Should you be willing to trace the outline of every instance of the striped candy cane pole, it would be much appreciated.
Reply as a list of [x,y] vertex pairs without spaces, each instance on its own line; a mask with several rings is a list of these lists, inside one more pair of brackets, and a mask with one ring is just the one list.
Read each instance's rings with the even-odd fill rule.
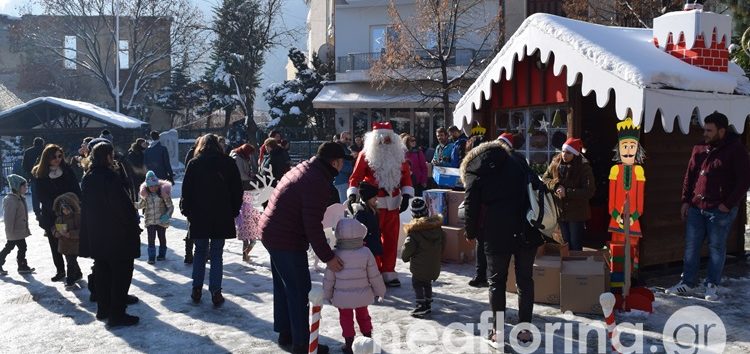
[[600,295],[600,302],[606,322],[607,328],[608,337],[610,341],[612,348],[612,353],[618,353],[620,352],[616,346],[612,339],[615,334],[616,322],[615,324],[614,308],[616,301],[616,297],[611,293],[607,292]]
[[319,285],[313,284],[308,296],[312,305],[311,309],[312,315],[310,331],[309,354],[317,354],[318,346],[318,333],[320,324],[322,303],[323,301],[323,290]]

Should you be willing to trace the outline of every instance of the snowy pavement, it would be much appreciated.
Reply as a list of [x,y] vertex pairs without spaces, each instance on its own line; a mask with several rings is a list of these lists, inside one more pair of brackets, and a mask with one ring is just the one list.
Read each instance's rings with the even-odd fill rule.
[[[51,283],[54,270],[47,242],[38,226],[32,222],[28,255],[29,265],[36,268],[35,274],[21,276],[16,272],[15,251],[8,258],[4,268],[11,273],[0,280],[0,353],[75,352],[122,352],[271,353],[282,352],[275,343],[277,335],[272,331],[272,285],[268,254],[259,242],[253,253],[252,265],[241,262],[241,241],[229,240],[225,245],[223,291],[227,301],[222,308],[213,309],[206,289],[202,304],[193,305],[190,300],[191,267],[182,263],[186,223],[182,215],[177,215],[167,233],[169,250],[167,260],[150,266],[145,262],[146,246],[142,246],[143,257],[135,261],[135,271],[130,292],[140,298],[140,303],[129,307],[128,312],[142,318],[137,327],[108,330],[103,323],[95,319],[96,304],[89,301],[85,281],[79,283],[80,289],[66,290],[63,283]],[[418,320],[408,316],[413,304],[408,267],[399,260],[397,268],[404,286],[389,290],[384,302],[370,307],[375,335],[382,335],[384,352],[396,353],[433,352],[479,352],[482,340],[455,329],[455,323],[478,323],[482,311],[488,309],[487,289],[474,289],[466,285],[473,271],[473,265],[445,265],[434,290],[433,313],[429,319]],[[700,305],[715,311],[723,320],[727,330],[728,341],[725,353],[750,352],[750,333],[747,322],[750,305],[745,296],[750,292],[750,267],[745,259],[727,266],[727,278],[720,302],[709,302],[696,298],[679,298],[657,294],[655,313],[649,316],[633,314],[618,319],[633,322],[643,322],[643,352],[665,352],[661,334],[665,323],[673,312],[685,306]],[[559,322],[601,325],[601,316],[562,314],[557,306],[534,305],[534,324],[543,329],[546,322]],[[338,353],[342,338],[336,308],[324,305],[321,329],[322,343],[330,345]],[[562,353],[566,350],[561,330],[543,340],[536,352]],[[587,338],[573,343],[573,350],[588,352],[600,351],[593,333]],[[517,296],[509,293],[505,335],[516,321]],[[673,274],[649,279],[649,286],[671,286],[677,277]],[[87,276],[92,263],[89,259],[79,259],[81,267]],[[452,334],[452,340],[446,347],[441,336],[444,332]],[[401,334],[394,339],[385,329],[395,327]],[[313,272],[313,280],[321,281],[321,274]],[[423,326],[420,332],[413,330],[415,324]],[[408,342],[418,342],[410,350]],[[573,326],[576,340],[578,326]],[[449,349],[454,346],[465,349]]]

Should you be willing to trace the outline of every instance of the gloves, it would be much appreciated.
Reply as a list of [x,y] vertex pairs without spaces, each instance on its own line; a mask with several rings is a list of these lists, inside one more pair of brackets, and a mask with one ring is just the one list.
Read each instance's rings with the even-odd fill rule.
[[408,209],[409,205],[409,200],[410,202],[411,196],[409,195],[403,195],[399,213],[401,213]]
[[170,220],[170,215],[166,214],[160,216],[159,220],[161,224],[165,224],[169,222]]
[[355,204],[357,200],[357,196],[354,194],[350,194],[352,195],[349,195],[347,200],[344,204],[349,212],[353,215],[354,213],[353,208],[353,204]]

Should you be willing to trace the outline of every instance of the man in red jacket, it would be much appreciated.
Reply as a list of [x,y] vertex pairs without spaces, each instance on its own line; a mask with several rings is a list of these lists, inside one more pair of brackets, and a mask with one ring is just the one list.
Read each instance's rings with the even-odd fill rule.
[[[340,144],[328,142],[320,146],[316,156],[301,163],[285,174],[276,187],[260,220],[261,240],[270,255],[274,294],[274,331],[279,333],[278,343],[283,347],[291,347],[293,353],[308,353],[309,333],[309,307],[308,294],[311,288],[307,250],[310,246],[318,257],[327,264],[328,268],[336,272],[343,268],[343,264],[327,244],[322,222],[326,208],[331,204],[332,196],[337,194],[333,186],[333,180],[343,166],[344,150]],[[328,346],[319,345],[318,353],[328,353]]]
[[698,286],[697,281],[702,244],[706,238],[709,245],[709,257],[707,277],[705,284],[705,299],[713,301],[718,299],[717,288],[720,282],[725,259],[727,239],[738,211],[738,205],[746,200],[746,193],[750,185],[750,160],[747,152],[738,136],[728,130],[728,120],[725,115],[715,112],[704,119],[704,143],[694,146],[683,183],[681,214],[683,220],[687,220],[685,237],[686,245],[682,278],[678,284],[666,290],[667,294],[685,295]]

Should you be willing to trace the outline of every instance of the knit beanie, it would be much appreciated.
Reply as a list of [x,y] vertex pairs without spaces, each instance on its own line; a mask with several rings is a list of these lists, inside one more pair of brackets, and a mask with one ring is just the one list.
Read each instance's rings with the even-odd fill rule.
[[7,177],[8,184],[13,192],[18,192],[23,184],[27,184],[27,180],[21,176],[16,174],[12,174]]
[[158,178],[153,171],[149,171],[146,173],[145,182],[147,187],[158,186],[159,184],[159,180]]
[[419,218],[428,216],[428,212],[426,204],[423,198],[418,197],[414,197],[411,201],[411,209],[413,218]]
[[378,189],[374,186],[370,184],[363,181],[364,182],[360,182],[359,188],[359,192],[360,198],[363,202],[365,202],[370,199],[376,197],[378,193]]
[[316,156],[319,157],[331,160],[337,159],[341,159],[345,157],[345,152],[343,147],[339,143],[331,142],[325,142],[319,146]]

